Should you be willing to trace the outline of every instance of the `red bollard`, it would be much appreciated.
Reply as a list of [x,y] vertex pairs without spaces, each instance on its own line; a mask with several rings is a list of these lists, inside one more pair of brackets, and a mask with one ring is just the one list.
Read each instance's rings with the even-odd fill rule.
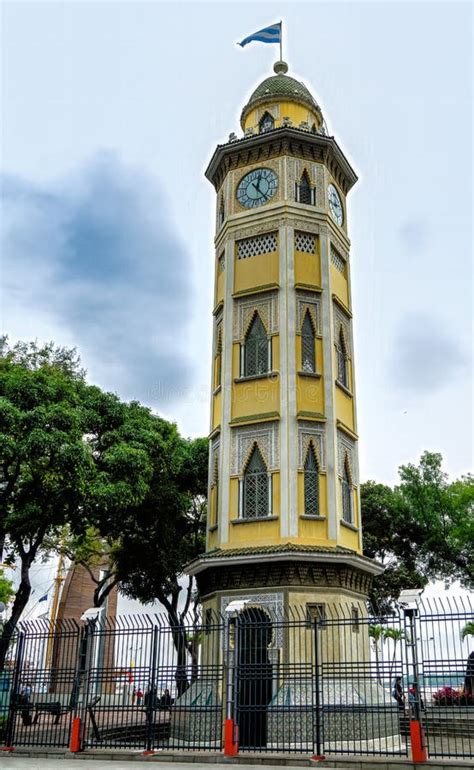
[[238,753],[238,727],[234,723],[233,719],[226,719],[224,727],[224,756],[236,756]]
[[427,752],[424,740],[424,737],[420,721],[416,720],[410,720],[410,733],[411,745],[412,761],[416,763],[427,762]]
[[71,735],[69,749],[71,753],[76,753],[81,751],[81,718],[77,717],[72,719],[72,724]]

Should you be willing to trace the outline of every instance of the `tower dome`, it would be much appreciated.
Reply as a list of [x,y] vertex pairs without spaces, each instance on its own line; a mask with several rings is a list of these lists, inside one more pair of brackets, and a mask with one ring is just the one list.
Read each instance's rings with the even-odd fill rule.
[[[258,120],[264,112],[267,104],[271,115],[276,111],[272,108],[277,107],[276,112],[281,114],[274,115],[276,128],[281,124],[281,120],[285,117],[290,117],[296,125],[302,121],[309,123],[315,123],[318,130],[323,122],[323,117],[319,106],[305,84],[286,74],[289,66],[283,61],[277,61],[274,66],[275,75],[265,78],[252,93],[241,114],[241,126],[244,131],[250,127],[255,128]],[[280,113],[287,107],[285,114]],[[299,121],[294,119],[299,117]]]

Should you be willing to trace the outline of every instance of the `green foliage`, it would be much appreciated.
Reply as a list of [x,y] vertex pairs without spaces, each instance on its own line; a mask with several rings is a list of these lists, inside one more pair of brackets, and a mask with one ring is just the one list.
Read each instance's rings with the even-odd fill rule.
[[432,579],[441,579],[448,583],[458,579],[466,587],[474,586],[474,479],[469,475],[450,483],[442,468],[441,454],[424,452],[418,466],[411,464],[400,467],[400,485],[393,488],[370,481],[361,486],[362,521],[364,537],[364,554],[383,563],[386,568],[385,572],[375,579],[371,595],[372,608],[377,612],[388,612],[402,589],[423,587]]
[[6,605],[10,602],[13,597],[15,593],[12,581],[8,580],[5,576],[3,570],[0,570],[0,602]]
[[[185,445],[174,426],[159,418],[137,403],[124,404],[115,396],[87,384],[75,352],[48,345],[40,348],[35,343],[20,343],[10,349],[4,337],[0,342],[0,553],[6,549],[6,562],[21,561],[21,580],[0,643],[0,668],[12,634],[31,593],[29,571],[35,559],[67,530],[78,548],[86,548],[89,535],[94,529],[110,548],[136,534],[136,513],[145,509],[149,519],[141,522],[144,528],[150,524],[149,535],[159,542],[164,527],[186,507],[186,492],[180,488],[179,473],[186,456]],[[192,463],[187,472],[192,475]]]
[[461,631],[461,639],[463,642],[465,638],[469,636],[473,636],[474,638],[474,621],[470,621],[465,625]]

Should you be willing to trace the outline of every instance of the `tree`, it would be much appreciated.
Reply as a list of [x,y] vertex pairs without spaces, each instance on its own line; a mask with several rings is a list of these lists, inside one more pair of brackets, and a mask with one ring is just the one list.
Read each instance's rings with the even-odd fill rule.
[[465,625],[461,631],[461,641],[464,641],[466,637],[470,636],[474,636],[474,621],[471,621],[466,624]]
[[372,612],[376,615],[383,615],[390,612],[402,589],[423,587],[429,582],[419,567],[416,554],[417,533],[403,500],[398,492],[387,486],[369,481],[361,485],[361,500],[364,555],[376,560],[384,565],[385,571],[374,580],[369,597]]
[[435,579],[440,578],[448,581],[459,580],[463,586],[470,588],[474,585],[474,477],[469,475],[450,483],[446,474],[442,469],[442,457],[439,453],[424,452],[418,466],[411,464],[401,467],[399,472],[401,481],[399,491],[419,532],[418,553],[423,569],[429,578]]
[[83,538],[91,525],[113,541],[124,524],[130,523],[129,512],[137,508],[148,493],[152,480],[168,490],[177,460],[179,443],[176,426],[154,417],[149,410],[135,403],[124,404],[117,397],[87,384],[75,351],[55,347],[52,343],[40,348],[34,343],[19,343],[11,349],[3,338],[0,350],[0,543],[6,551],[6,563],[20,562],[20,582],[0,640],[0,669],[3,665],[10,640],[31,593],[30,573],[31,565],[48,544],[67,527],[73,536]]
[[450,483],[442,469],[442,455],[424,452],[418,466],[411,464],[400,467],[400,485],[393,488],[370,481],[361,485],[362,524],[364,535],[364,554],[381,562],[386,567],[385,572],[374,580],[370,598],[372,610],[380,614],[389,613],[403,588],[423,588],[431,579],[443,579],[448,583],[458,579],[466,588],[474,585],[474,479],[469,475]]
[[[180,448],[168,484],[163,486],[159,465],[155,470],[148,495],[138,507],[131,513],[130,526],[122,527],[119,546],[115,552],[117,573],[122,591],[127,595],[145,603],[157,600],[165,607],[172,632],[174,644],[177,654],[176,678],[178,694],[182,694],[188,685],[186,670],[188,655],[195,661],[197,654],[198,625],[197,598],[192,578],[185,579],[184,600],[180,597],[183,589],[182,575],[185,565],[205,549],[206,501],[208,469],[208,439],[199,438],[192,440],[181,439]],[[186,619],[192,606],[195,629],[191,635],[186,631]]]
[[382,681],[380,670],[380,644],[383,640],[384,631],[384,627],[379,624],[373,624],[369,626],[368,633],[371,640],[375,655],[377,680],[381,685]]
[[0,570],[0,603],[6,605],[10,602],[14,595],[14,590],[12,581],[5,578],[3,570]]

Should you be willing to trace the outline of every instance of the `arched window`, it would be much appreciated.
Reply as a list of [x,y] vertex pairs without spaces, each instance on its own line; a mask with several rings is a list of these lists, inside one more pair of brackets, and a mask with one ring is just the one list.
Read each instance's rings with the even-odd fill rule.
[[348,380],[348,365],[346,347],[343,331],[341,326],[336,346],[337,364],[337,380],[346,387],[349,387]]
[[311,205],[312,203],[314,206],[314,190],[311,185],[308,173],[305,168],[299,183],[296,184],[296,201],[300,203]]
[[269,511],[269,480],[266,467],[259,449],[257,445],[255,445],[244,474],[243,485],[243,518],[255,518],[267,516]]
[[224,222],[225,216],[225,212],[224,199],[222,195],[221,196],[220,200],[219,213],[219,227],[220,225],[221,227]]
[[319,515],[319,469],[313,445],[310,443],[308,450],[304,467],[304,509],[305,515]]
[[302,372],[316,372],[315,349],[315,335],[313,326],[309,311],[306,312],[302,326],[302,338],[301,342],[302,346]]
[[215,359],[215,386],[216,388],[221,385],[222,371],[222,330],[219,326],[217,341]]
[[219,506],[219,480],[218,459],[216,456],[214,464],[213,484],[214,490],[213,502],[212,519],[212,524],[217,524],[218,520]]
[[274,126],[274,119],[270,113],[265,112],[259,123],[259,130],[261,133],[273,130]]
[[244,364],[243,368],[244,376],[253,376],[266,373],[269,369],[269,346],[270,342],[258,313],[256,313],[251,324],[246,337],[244,348]]
[[343,520],[349,523],[353,523],[352,487],[352,485],[347,457],[344,464],[343,475],[341,482],[342,490],[342,516]]

